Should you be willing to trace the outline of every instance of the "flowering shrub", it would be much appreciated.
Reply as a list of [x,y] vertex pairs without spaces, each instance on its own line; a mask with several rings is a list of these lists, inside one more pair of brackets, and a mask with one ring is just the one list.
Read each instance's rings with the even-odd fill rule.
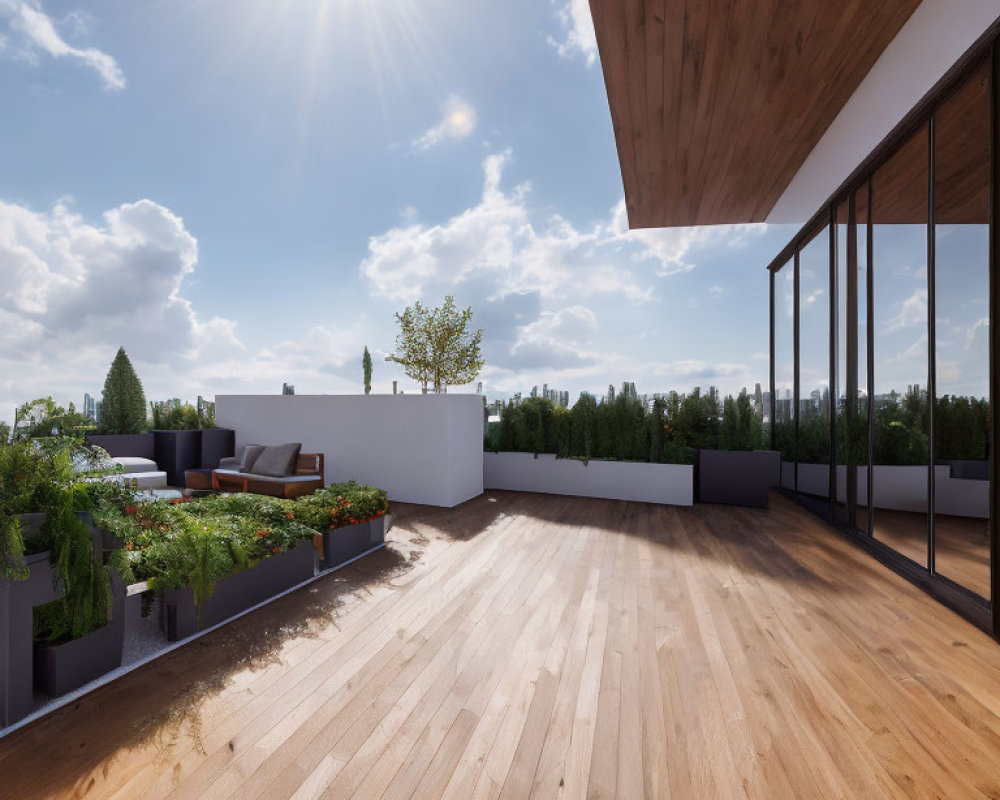
[[224,494],[195,499],[179,498],[169,501],[124,504],[104,503],[97,515],[98,524],[123,540],[127,565],[125,579],[130,582],[146,580],[155,589],[192,587],[198,605],[211,594],[216,581],[271,556],[300,545],[324,530],[374,519],[388,513],[386,492],[352,483],[332,486],[297,500],[288,500],[253,494]]
[[361,523],[384,515],[388,508],[387,493],[383,490],[360,485],[352,481],[347,483],[333,484],[295,502],[292,511],[300,522],[318,531]]

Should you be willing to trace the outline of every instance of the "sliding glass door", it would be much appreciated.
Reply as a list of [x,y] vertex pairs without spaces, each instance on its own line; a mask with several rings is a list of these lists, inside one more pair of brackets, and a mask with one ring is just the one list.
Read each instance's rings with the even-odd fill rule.
[[807,506],[852,535],[874,555],[980,623],[989,618],[992,589],[991,557],[997,535],[991,520],[991,438],[996,438],[990,388],[1000,369],[991,365],[991,299],[999,294],[989,265],[1000,256],[998,173],[1000,161],[993,149],[1000,135],[993,77],[1000,68],[992,52],[905,128],[853,184],[845,187],[772,264],[774,443],[782,456],[782,487]]

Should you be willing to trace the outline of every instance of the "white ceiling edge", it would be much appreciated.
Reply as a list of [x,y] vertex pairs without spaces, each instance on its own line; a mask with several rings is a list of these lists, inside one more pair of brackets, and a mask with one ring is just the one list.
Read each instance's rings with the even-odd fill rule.
[[767,217],[767,223],[804,223],[815,214],[850,174],[874,149],[1000,15],[1000,0],[923,0],[866,76],[797,172]]

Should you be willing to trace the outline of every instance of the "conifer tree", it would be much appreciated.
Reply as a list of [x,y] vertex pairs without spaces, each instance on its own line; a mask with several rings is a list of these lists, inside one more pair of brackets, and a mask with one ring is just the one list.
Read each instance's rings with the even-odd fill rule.
[[364,392],[367,396],[371,392],[372,360],[367,347],[365,345],[363,355]]
[[116,355],[107,375],[102,395],[103,399],[101,418],[101,428],[104,433],[117,434],[141,433],[147,429],[146,403],[143,386],[122,346]]

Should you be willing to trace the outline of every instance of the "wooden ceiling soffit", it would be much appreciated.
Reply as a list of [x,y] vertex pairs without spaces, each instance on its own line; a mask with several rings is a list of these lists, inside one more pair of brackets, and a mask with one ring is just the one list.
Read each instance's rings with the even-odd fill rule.
[[624,185],[629,222],[632,228],[762,222],[823,134],[918,5],[920,0],[666,0],[590,0]]

